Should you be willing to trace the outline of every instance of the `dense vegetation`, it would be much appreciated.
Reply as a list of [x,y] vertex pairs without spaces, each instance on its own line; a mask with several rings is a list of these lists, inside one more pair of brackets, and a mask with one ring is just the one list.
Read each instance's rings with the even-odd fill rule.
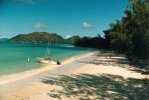
[[111,24],[111,28],[110,29],[105,31],[105,38],[108,43],[109,47],[111,47],[111,48],[126,54],[128,55],[140,57],[146,58],[149,57],[149,0],[131,0],[130,2],[129,9],[128,7],[125,11],[125,15],[121,20],[117,20],[116,23]]
[[41,32],[32,32],[34,33],[25,34],[21,34],[16,36],[12,38],[11,37],[11,41],[22,42],[36,42],[45,43],[51,41],[49,42],[58,43],[63,43],[64,41],[63,37],[62,37],[58,35],[53,33]]
[[25,42],[36,43],[34,42],[39,43],[45,43],[49,42],[54,43],[69,44],[74,44],[76,40],[77,42],[79,38],[80,40],[80,37],[78,36],[73,36],[69,38],[65,39],[59,35],[54,33],[42,32],[32,32],[34,33],[24,34],[20,34],[10,39],[10,41],[19,42]]
[[69,38],[65,39],[65,43],[68,44],[74,44],[75,42],[80,40],[81,38],[80,37],[76,35],[77,36],[73,36]]
[[97,37],[88,37],[76,38],[74,42],[74,44],[75,46],[84,47],[99,48],[106,49],[107,48],[105,39],[99,35],[95,36]]
[[125,11],[125,16],[120,20],[116,20],[116,22],[111,24],[110,25],[110,29],[104,31],[105,35],[104,39],[100,37],[89,38],[85,37],[81,38],[80,40],[75,42],[76,47],[77,46],[92,47],[105,48],[109,49],[113,49],[130,56],[134,56],[144,58],[149,58],[149,0],[129,0],[129,6]]

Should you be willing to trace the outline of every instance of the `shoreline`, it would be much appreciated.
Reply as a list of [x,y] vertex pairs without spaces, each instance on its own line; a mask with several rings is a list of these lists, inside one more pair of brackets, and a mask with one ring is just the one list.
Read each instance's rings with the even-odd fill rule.
[[[99,100],[100,97],[105,97],[110,96],[108,97],[110,100],[111,96],[108,94],[111,93],[113,98],[117,99],[117,97],[123,98],[125,99],[131,97],[133,92],[134,93],[136,97],[144,95],[143,97],[147,97],[146,85],[147,84],[143,82],[148,82],[149,78],[149,75],[142,74],[142,73],[135,70],[135,66],[132,66],[126,63],[127,64],[120,64],[119,61],[123,62],[124,61],[125,61],[124,57],[123,57],[116,55],[111,58],[106,58],[104,54],[96,51],[97,52],[93,52],[79,55],[66,59],[65,60],[61,66],[56,66],[50,67],[51,65],[43,67],[43,70],[37,70],[33,73],[32,74],[29,70],[23,77],[21,75],[15,74],[19,76],[14,75],[15,79],[19,79],[18,80],[11,80],[11,82],[6,81],[4,82],[8,82],[7,84],[3,82],[3,85],[0,85],[0,100],[71,100],[78,100],[78,98],[82,98],[86,99],[87,98],[91,100]],[[137,94],[140,90],[141,89],[141,94]],[[104,91],[107,95],[102,95]],[[94,93],[89,95],[85,93]],[[22,78],[22,79],[17,78],[19,77],[18,76]],[[47,69],[44,68],[46,67]]]
[[7,75],[1,75],[0,78],[0,85],[2,85],[12,82],[19,80],[20,80],[36,75],[42,73],[46,71],[51,70],[55,68],[57,68],[70,63],[77,60],[84,58],[97,52],[98,51],[93,51],[95,52],[90,52],[82,54],[78,54],[78,55],[67,58],[61,61],[62,63],[62,65],[58,65],[48,64],[45,65],[40,67],[40,68],[33,69],[21,72],[11,74]]

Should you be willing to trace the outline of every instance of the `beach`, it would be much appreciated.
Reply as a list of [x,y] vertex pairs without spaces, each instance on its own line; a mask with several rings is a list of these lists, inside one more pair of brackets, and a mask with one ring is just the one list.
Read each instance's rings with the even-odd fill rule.
[[149,74],[142,73],[149,70],[147,69],[139,68],[142,66],[137,66],[129,63],[129,61],[122,55],[113,54],[110,59],[108,52],[99,52],[94,52],[72,57],[63,61],[62,60],[62,65],[52,65],[50,64],[40,68],[27,71],[10,75],[0,76],[0,100],[102,100],[104,99],[109,100],[120,99],[124,100],[135,99],[142,99],[147,100],[149,96],[148,94],[149,86],[148,87],[149,79]]

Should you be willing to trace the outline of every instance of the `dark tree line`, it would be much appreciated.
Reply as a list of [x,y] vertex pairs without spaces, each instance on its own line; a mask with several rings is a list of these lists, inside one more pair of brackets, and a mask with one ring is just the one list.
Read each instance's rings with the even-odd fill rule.
[[124,11],[125,15],[121,20],[116,20],[116,22],[111,24],[109,29],[104,31],[105,35],[105,37],[103,38],[99,36],[91,38],[87,37],[84,37],[79,40],[80,41],[75,41],[75,45],[78,46],[90,47],[101,48],[105,48],[119,51],[120,52],[130,56],[134,56],[144,58],[149,58],[149,0],[129,0],[129,4],[127,9]]
[[144,58],[148,58],[149,56],[149,0],[130,0],[129,2],[129,6],[125,11],[125,15],[121,20],[117,20],[116,23],[111,24],[111,28],[105,31],[105,38],[108,43],[109,47],[118,51],[126,54],[127,55],[135,56]]
[[105,44],[105,39],[103,38],[99,35],[95,36],[97,37],[85,37],[79,38],[75,41],[74,42],[75,47],[76,46],[83,47],[98,48],[102,48],[102,49],[106,47]]

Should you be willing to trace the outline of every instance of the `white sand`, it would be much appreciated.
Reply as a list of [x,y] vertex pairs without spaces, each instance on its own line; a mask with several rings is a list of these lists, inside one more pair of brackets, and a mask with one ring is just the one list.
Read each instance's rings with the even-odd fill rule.
[[132,71],[126,70],[128,69],[123,68],[116,66],[118,67],[114,66],[107,66],[99,65],[90,64],[86,65],[80,68],[79,69],[74,71],[73,74],[105,74],[118,75],[123,77],[124,78],[132,78],[141,79],[145,78],[144,75],[140,74],[142,73],[137,73]]
[[[141,79],[145,79],[145,78],[149,79],[149,75],[144,75],[140,73],[133,71],[129,70],[131,69],[135,69],[127,65],[124,66],[126,67],[121,67],[117,65],[115,66],[110,65],[110,62],[109,65],[100,65],[92,64],[88,64],[74,71],[73,74],[106,74],[117,75],[121,76],[126,79],[129,78]],[[99,62],[110,60],[108,61],[113,61],[115,59],[126,59],[123,57],[112,57],[112,59],[108,59],[104,57],[99,57],[97,60],[101,61]]]
[[62,67],[60,66],[68,64],[79,59],[84,58],[93,54],[94,53],[89,53],[87,54],[81,55],[72,57],[63,61],[62,60],[62,65],[58,65],[48,64],[47,65],[40,68],[27,71],[14,74],[8,75],[6,75],[0,76],[0,85],[1,85],[11,82],[23,79],[29,77],[30,77],[37,74],[50,70],[57,67]]
[[[56,90],[63,90],[63,88],[59,86],[45,84],[42,82],[41,81],[39,76],[44,76],[44,75],[49,73],[48,70],[51,70],[57,67],[61,67],[59,66],[53,65],[55,66],[48,65],[48,66],[42,68],[29,71],[15,74],[7,76],[4,76],[0,77],[0,84],[1,88],[0,93],[0,100],[76,100],[76,98],[73,98],[63,97],[60,99],[53,98],[48,95],[46,93],[53,92]],[[129,68],[125,67],[116,66],[100,64],[99,65],[93,64],[84,63],[77,67],[79,68],[70,70],[70,75],[72,74],[76,75],[83,74],[92,74],[96,75],[96,74],[100,75],[104,74],[117,75],[121,76],[126,79],[129,78],[142,79],[146,78],[149,79],[149,75],[143,75],[140,73],[134,71],[130,71]],[[74,57],[70,59],[64,61],[62,66],[63,66],[60,70],[64,69],[66,66],[70,64],[70,68],[72,65],[76,66],[74,62],[78,60],[80,61],[83,60],[88,60],[95,59],[95,55],[93,53],[89,53],[84,55],[78,56],[74,58]],[[112,59],[107,59],[103,57],[96,57],[97,60],[105,61],[110,60],[114,60]],[[64,72],[66,75],[68,74]]]

